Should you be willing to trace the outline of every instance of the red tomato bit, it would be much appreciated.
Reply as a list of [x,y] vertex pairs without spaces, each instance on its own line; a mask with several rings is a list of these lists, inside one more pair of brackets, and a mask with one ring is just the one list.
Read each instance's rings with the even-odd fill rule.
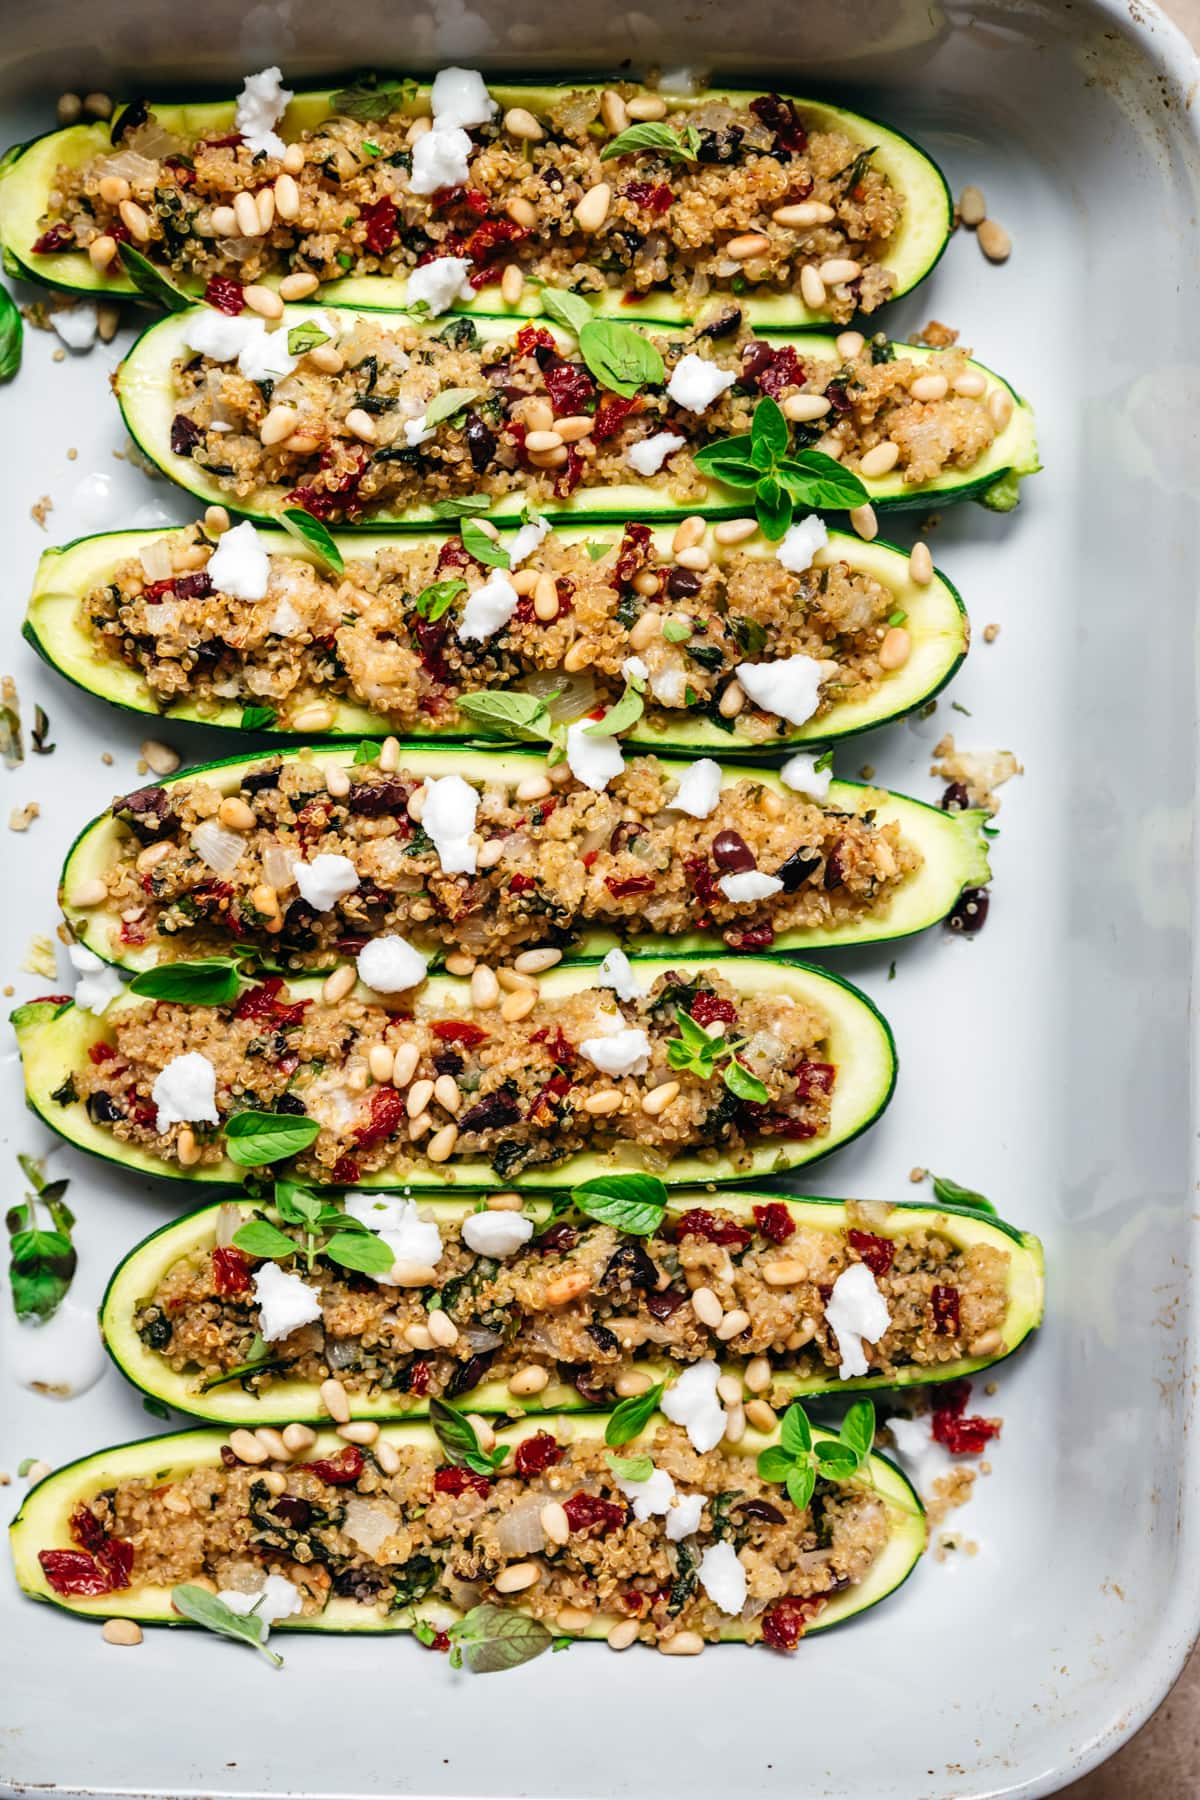
[[935,1396],[932,1413],[932,1431],[934,1439],[955,1455],[980,1455],[990,1440],[1000,1434],[1000,1424],[978,1416],[964,1417],[971,1390],[970,1382],[961,1380],[949,1384]]
[[847,1234],[849,1244],[858,1254],[860,1260],[877,1277],[887,1274],[893,1262],[896,1247],[893,1240],[850,1228]]
[[753,1211],[756,1227],[761,1235],[776,1244],[783,1244],[795,1233],[796,1225],[786,1205],[781,1202],[773,1202],[766,1205],[755,1205]]

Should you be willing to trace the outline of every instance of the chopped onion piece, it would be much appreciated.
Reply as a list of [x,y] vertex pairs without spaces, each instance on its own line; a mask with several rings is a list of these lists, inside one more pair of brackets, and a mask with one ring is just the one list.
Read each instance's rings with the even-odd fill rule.
[[219,877],[232,873],[245,850],[245,840],[240,834],[226,829],[212,820],[206,820],[197,827],[190,838],[191,847],[206,865]]

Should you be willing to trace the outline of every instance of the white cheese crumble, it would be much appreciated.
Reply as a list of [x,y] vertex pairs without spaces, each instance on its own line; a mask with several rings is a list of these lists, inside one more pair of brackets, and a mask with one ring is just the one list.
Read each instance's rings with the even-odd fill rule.
[[245,1593],[238,1590],[220,1590],[216,1596],[233,1612],[239,1615],[253,1614],[262,1620],[268,1629],[272,1624],[302,1612],[302,1598],[297,1587],[285,1577],[270,1573],[257,1593]]
[[781,566],[790,572],[803,573],[810,567],[817,552],[826,546],[828,539],[827,530],[822,520],[814,513],[790,525],[776,552],[776,556]]
[[709,1597],[726,1615],[737,1616],[746,1602],[747,1584],[746,1572],[730,1542],[722,1541],[709,1546],[703,1553],[698,1569],[698,1579]]
[[259,1331],[268,1343],[284,1338],[302,1326],[321,1319],[321,1303],[319,1293],[303,1281],[299,1275],[285,1272],[276,1262],[268,1261],[261,1264],[253,1276],[255,1295],[259,1308]]
[[623,771],[624,763],[618,738],[610,735],[588,735],[592,721],[585,718],[570,725],[566,737],[566,758],[572,774],[591,791],[601,792]]
[[409,1264],[424,1268],[436,1268],[443,1252],[443,1243],[437,1222],[420,1218],[415,1201],[401,1198],[393,1199],[365,1193],[346,1193],[343,1202],[345,1211],[379,1236],[393,1253],[394,1261],[393,1269],[372,1277],[381,1285],[393,1285],[392,1278],[396,1264]]
[[292,602],[285,596],[278,600],[267,623],[267,630],[270,634],[288,638],[298,635],[304,630],[304,620]]
[[238,356],[238,371],[249,380],[255,382],[267,380],[277,381],[293,373],[299,359],[290,353],[287,346],[288,329],[269,330],[264,326],[260,332],[250,337]]
[[497,104],[491,99],[482,75],[478,71],[453,66],[442,70],[435,76],[431,89],[431,109],[436,128],[445,126],[474,127],[489,123],[497,112]]
[[716,1387],[721,1371],[715,1360],[706,1360],[688,1366],[675,1382],[665,1390],[660,1405],[664,1416],[685,1428],[693,1448],[702,1455],[711,1450],[723,1439],[726,1423],[725,1413],[717,1396]]
[[475,828],[479,799],[477,790],[456,773],[441,778],[429,779],[425,785],[425,798],[421,824],[425,832],[435,844],[443,872],[475,874],[477,865],[477,849],[469,840]]
[[479,1255],[497,1258],[505,1258],[515,1253],[532,1237],[534,1229],[533,1221],[515,1212],[486,1210],[470,1214],[463,1223],[461,1233],[463,1241]]
[[747,904],[768,898],[782,889],[783,883],[779,878],[755,870],[737,873],[727,874],[719,878],[718,885],[725,898],[735,904]]
[[780,770],[780,777],[786,786],[815,800],[825,800],[833,779],[832,768],[828,765],[822,769],[817,768],[818,756],[798,751],[784,763]]
[[252,152],[282,157],[287,147],[274,130],[294,95],[282,86],[281,70],[275,65],[258,73],[246,77],[236,105],[235,126]]
[[[418,138],[412,149],[412,167],[409,185],[411,193],[427,196],[447,187],[462,186],[469,180],[469,159],[473,148],[470,138],[464,130],[456,127],[437,127]],[[412,272],[409,278],[408,303],[412,302],[413,281],[427,269],[438,267],[440,259]],[[441,306],[430,310],[443,311],[448,301]],[[444,259],[457,262],[462,259]]]
[[664,665],[660,665],[651,676],[649,685],[652,696],[666,706],[675,707],[685,705],[688,682],[686,670],[680,660],[673,659]]
[[98,326],[96,306],[78,305],[69,308],[61,309],[50,314],[50,324],[64,345],[75,352],[83,352],[91,349],[96,339]]
[[721,768],[714,759],[704,758],[687,766],[679,779],[676,795],[669,804],[672,809],[682,811],[698,819],[705,819],[712,815],[719,801],[721,789]]
[[309,863],[298,861],[293,865],[293,876],[302,898],[318,912],[329,912],[339,900],[359,887],[359,876],[352,862],[342,855],[321,853]]
[[514,570],[538,549],[549,532],[550,528],[546,520],[540,516],[528,520],[518,531],[509,548],[509,569]]
[[626,461],[644,478],[659,472],[667,458],[687,443],[682,435],[670,432],[661,432],[648,437],[637,440],[626,450]]
[[628,956],[619,948],[614,948],[606,954],[598,969],[596,985],[614,990],[620,1000],[630,1001],[643,997],[647,990],[638,983]]
[[631,1503],[635,1519],[642,1522],[654,1515],[666,1515],[673,1504],[676,1492],[674,1480],[666,1470],[653,1469],[651,1475],[644,1480],[632,1480],[617,1476],[616,1484]]
[[429,959],[400,935],[384,935],[370,940],[358,955],[357,966],[360,979],[375,992],[387,994],[401,992],[414,987],[425,979]]
[[607,1074],[615,1076],[645,1073],[649,1066],[651,1049],[647,1033],[639,1028],[623,1027],[605,1036],[586,1039],[579,1046],[581,1053],[598,1069]]
[[684,409],[698,414],[703,412],[725,391],[733,385],[737,377],[734,371],[725,371],[691,351],[682,357],[673,370],[666,389],[668,397]]
[[254,525],[247,520],[222,533],[206,567],[206,572],[214,588],[236,599],[254,601],[266,598],[270,576],[270,564],[268,552]]
[[677,1494],[675,1501],[667,1515],[665,1529],[667,1538],[672,1541],[680,1541],[698,1529],[706,1497],[701,1494]]
[[520,598],[504,571],[495,569],[484,583],[469,594],[456,632],[460,641],[482,642],[491,637],[512,619]]
[[226,362],[236,359],[239,371],[249,380],[279,379],[293,373],[298,361],[287,349],[287,329],[269,332],[262,318],[227,317],[214,309],[199,309],[186,326],[185,341],[190,349],[217,362]]
[[423,300],[427,304],[430,316],[435,316],[447,310],[456,298],[472,298],[474,291],[465,280],[472,266],[467,259],[447,256],[438,258],[410,272],[407,279],[406,305],[410,307]]
[[872,1344],[877,1343],[888,1329],[890,1316],[886,1300],[878,1288],[872,1271],[863,1263],[855,1263],[842,1272],[835,1282],[825,1310],[826,1322],[834,1334],[840,1355],[839,1376],[842,1380],[865,1375],[869,1372],[869,1364],[863,1348],[863,1340]]
[[433,439],[436,434],[434,429],[428,427],[426,423],[426,416],[423,412],[419,417],[405,421],[403,428],[407,447],[414,448]]
[[822,675],[821,664],[802,653],[767,663],[739,663],[734,671],[746,694],[755,705],[796,725],[803,725],[817,709]]
[[115,968],[105,963],[92,951],[83,944],[73,942],[68,949],[69,960],[79,976],[74,993],[74,1003],[79,1010],[102,1015],[110,1001],[122,992],[123,984]]
[[649,678],[649,669],[644,659],[637,655],[625,659],[621,666],[621,675],[626,684],[633,684],[637,682],[645,683]]
[[215,1098],[216,1071],[212,1062],[201,1053],[192,1051],[177,1055],[167,1063],[154,1082],[151,1097],[157,1109],[156,1129],[160,1134],[176,1123],[199,1123],[220,1124]]

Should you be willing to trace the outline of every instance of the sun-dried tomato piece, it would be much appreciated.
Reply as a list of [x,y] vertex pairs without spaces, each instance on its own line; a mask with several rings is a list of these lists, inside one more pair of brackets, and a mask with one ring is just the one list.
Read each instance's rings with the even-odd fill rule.
[[620,899],[654,891],[656,883],[652,876],[632,876],[627,878],[608,877],[605,881],[605,886],[614,898]]
[[250,1261],[236,1246],[218,1246],[211,1252],[213,1281],[217,1295],[228,1296],[244,1292],[251,1287]]
[[517,1472],[526,1477],[532,1477],[557,1464],[561,1459],[563,1452],[553,1435],[543,1431],[539,1431],[519,1444],[515,1454],[514,1462]]
[[564,1504],[571,1532],[590,1537],[602,1537],[626,1524],[627,1508],[623,1505],[580,1491],[570,1497]]
[[1000,1434],[1000,1424],[978,1416],[964,1417],[972,1386],[965,1379],[948,1384],[936,1392],[932,1409],[932,1432],[934,1439],[955,1455],[979,1455],[989,1441]]
[[319,467],[322,475],[329,475],[335,456],[348,454],[354,457],[354,465],[339,476],[334,476],[319,483],[302,483],[288,494],[289,502],[306,510],[326,522],[340,510],[351,519],[363,508],[358,495],[358,488],[371,456],[365,446],[351,450],[344,444],[338,448],[328,443],[321,454]]
[[786,1652],[795,1651],[811,1619],[827,1603],[825,1597],[817,1596],[812,1598],[786,1598],[776,1602],[763,1615],[763,1642],[774,1649]]
[[417,1358],[413,1363],[409,1372],[408,1392],[423,1397],[430,1392],[432,1372],[432,1364],[428,1358]]
[[[640,412],[643,404],[641,396],[625,397],[606,394],[601,400],[594,414],[592,436],[594,441],[603,442],[615,436],[621,429],[629,417]],[[626,526],[626,538],[631,532],[640,533],[644,529],[649,537],[649,528],[637,526]]]
[[797,1084],[798,1097],[809,1099],[819,1096],[827,1096],[831,1094],[835,1084],[837,1072],[835,1065],[806,1061],[798,1065],[793,1073]]
[[674,190],[666,183],[653,183],[642,180],[632,180],[623,188],[622,193],[636,205],[654,214],[661,214],[670,208],[675,198]]
[[457,1497],[468,1491],[472,1491],[483,1497],[488,1495],[491,1484],[489,1477],[461,1466],[442,1466],[434,1474],[434,1488],[436,1492],[449,1494]]
[[474,1047],[488,1040],[489,1034],[479,1026],[467,1021],[448,1020],[435,1022],[431,1026],[431,1032],[441,1042],[460,1044],[466,1047]]
[[234,1018],[247,1018],[263,1020],[279,1030],[302,1024],[305,1012],[312,1003],[306,1000],[290,1004],[280,1003],[278,997],[284,985],[282,977],[270,977],[262,983],[246,990],[240,995],[234,1009]]
[[331,1174],[332,1181],[339,1185],[354,1185],[360,1178],[360,1169],[358,1164],[354,1159],[344,1155],[336,1161]]
[[89,1046],[88,1055],[91,1062],[95,1065],[101,1065],[117,1057],[118,1053],[115,1047],[101,1040]]
[[781,1202],[772,1202],[765,1205],[754,1205],[753,1211],[756,1227],[760,1234],[775,1244],[783,1244],[795,1234],[796,1226],[788,1207]]
[[737,1224],[727,1216],[720,1217],[706,1209],[693,1209],[680,1216],[675,1225],[675,1235],[677,1242],[691,1236],[719,1246],[743,1249],[751,1242],[752,1234],[748,1228]]
[[99,1520],[87,1504],[80,1503],[71,1514],[69,1521],[70,1534],[77,1545],[93,1554],[99,1551],[107,1541],[107,1535]]
[[335,1486],[348,1486],[357,1482],[365,1466],[365,1459],[361,1450],[357,1446],[347,1444],[334,1459],[318,1459],[298,1466],[311,1472],[320,1480]]
[[368,1117],[354,1129],[354,1142],[361,1149],[371,1149],[388,1140],[399,1130],[406,1116],[405,1097],[391,1085],[378,1085],[371,1088],[367,1097]]
[[595,397],[596,391],[594,382],[584,363],[557,357],[543,367],[542,376],[556,416],[569,416],[581,413]]
[[565,498],[573,492],[582,478],[585,464],[574,443],[566,445],[567,461],[560,467],[553,484],[555,496]]
[[935,1334],[951,1336],[957,1335],[960,1324],[960,1294],[956,1286],[935,1283],[931,1292],[931,1307]]
[[690,885],[698,900],[706,907],[722,903],[724,898],[717,884],[717,878],[706,856],[698,855],[685,859],[684,867]]
[[244,291],[241,284],[228,276],[214,275],[207,282],[204,292],[205,302],[227,316],[236,316],[242,312],[244,305]]
[[557,347],[553,335],[547,328],[526,323],[518,332],[515,341],[515,353],[519,356],[532,356],[538,348],[549,350],[557,355]]
[[50,1586],[58,1595],[86,1597],[103,1595],[112,1592],[114,1585],[109,1573],[88,1552],[73,1550],[44,1550],[39,1552],[38,1559]]
[[529,235],[529,230],[506,218],[487,218],[467,238],[463,253],[466,258],[476,264],[481,263],[497,249],[521,241]]
[[896,1246],[893,1240],[851,1228],[847,1234],[849,1244],[858,1254],[860,1260],[877,1277],[884,1275],[890,1270],[894,1258]]
[[720,1021],[731,1027],[736,1025],[738,1014],[733,1002],[708,991],[701,991],[694,996],[689,1009],[690,1016],[700,1025],[705,1027],[715,1022]]
[[748,108],[775,137],[776,147],[792,155],[801,154],[807,146],[808,135],[797,110],[793,103],[776,93],[771,93],[752,100]]
[[385,196],[378,201],[361,209],[366,229],[365,234],[366,247],[373,255],[382,256],[395,244],[398,233],[398,216],[396,204],[390,196]]
[[39,254],[53,254],[75,246],[74,233],[66,223],[58,222],[37,238],[32,246],[33,252]]

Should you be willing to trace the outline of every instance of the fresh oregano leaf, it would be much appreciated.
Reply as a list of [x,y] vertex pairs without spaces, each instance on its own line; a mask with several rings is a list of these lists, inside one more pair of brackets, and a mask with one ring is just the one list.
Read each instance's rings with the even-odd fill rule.
[[520,1666],[545,1652],[554,1642],[552,1634],[540,1620],[484,1601],[447,1629],[452,1646],[451,1659],[453,1666],[460,1666],[463,1659],[474,1674],[500,1672]]
[[217,1596],[194,1584],[181,1584],[173,1588],[171,1597],[174,1608],[182,1617],[217,1634],[251,1645],[277,1667],[283,1667],[283,1659],[265,1643],[267,1628],[263,1619],[253,1612],[237,1614]]
[[638,1482],[648,1481],[654,1473],[654,1463],[649,1455],[642,1455],[629,1458],[623,1458],[610,1452],[606,1456],[606,1460],[614,1475],[622,1480]]
[[600,161],[647,150],[664,159],[685,162],[697,162],[701,140],[699,131],[689,123],[681,135],[663,122],[649,121],[633,124],[608,141],[600,153]]
[[631,684],[627,684],[620,699],[607,709],[602,718],[585,727],[584,735],[608,736],[618,734],[628,729],[642,717],[644,710],[644,703],[641,693]]
[[418,86],[415,80],[409,79],[381,83],[376,75],[371,74],[363,77],[355,83],[334,93],[331,97],[331,110],[337,114],[362,121],[381,121],[400,111],[417,94]]
[[642,1393],[621,1401],[611,1413],[605,1427],[605,1443],[612,1448],[619,1448],[639,1435],[655,1412],[663,1395],[665,1383],[659,1382]]
[[643,386],[662,384],[665,374],[663,361],[659,352],[646,336],[631,325],[620,321],[594,318],[581,328],[579,335],[579,349],[590,371],[604,387],[627,398],[633,398]]
[[572,1188],[571,1199],[578,1211],[595,1220],[631,1235],[650,1236],[661,1226],[667,1198],[667,1187],[658,1176],[630,1172],[606,1174],[594,1177]]
[[117,246],[121,262],[136,290],[144,297],[161,306],[170,313],[184,311],[196,306],[196,297],[187,295],[178,287],[144,255],[129,242],[122,242]]
[[570,329],[578,337],[583,328],[593,317],[593,309],[584,298],[567,290],[547,286],[542,288],[542,312]]
[[429,403],[424,412],[425,428],[430,429],[459,412],[477,397],[476,390],[465,388],[448,388],[438,393]]
[[741,1100],[761,1105],[769,1101],[769,1091],[765,1084],[734,1056],[722,1070],[724,1085]]
[[298,357],[319,346],[330,341],[330,334],[315,320],[310,319],[290,328],[287,333],[287,347],[289,355]]
[[932,1175],[934,1196],[944,1204],[962,1206],[994,1216],[997,1210],[987,1197],[978,1192],[965,1187],[950,1179]]
[[[447,612],[457,598],[467,592],[467,583],[460,578],[451,578],[428,585],[416,598],[415,609],[422,618],[435,622]],[[370,761],[377,755],[378,747],[372,744]]]
[[129,984],[129,991],[148,998],[187,1004],[219,1005],[228,1003],[236,998],[239,987],[236,963],[228,959],[212,958],[183,963],[167,964],[138,973]]
[[280,522],[289,533],[315,553],[321,561],[336,574],[341,575],[344,571],[344,560],[332,535],[324,524],[302,508],[286,508],[279,514]]
[[551,736],[552,723],[544,699],[522,691],[498,691],[482,690],[460,695],[457,702],[460,711],[475,723],[496,734],[524,741],[541,741]]
[[508,550],[490,537],[477,520],[466,517],[459,528],[464,547],[474,559],[487,565],[507,569],[509,562]]
[[367,1230],[350,1230],[342,1229],[335,1232],[323,1247],[322,1254],[340,1266],[366,1274],[385,1274],[392,1268],[396,1260],[394,1251],[378,1236]]
[[239,726],[244,732],[268,730],[275,725],[277,718],[276,709],[265,706],[251,706],[243,709]]
[[9,381],[17,372],[21,362],[23,342],[23,321],[18,307],[6,289],[0,287],[0,381]]

